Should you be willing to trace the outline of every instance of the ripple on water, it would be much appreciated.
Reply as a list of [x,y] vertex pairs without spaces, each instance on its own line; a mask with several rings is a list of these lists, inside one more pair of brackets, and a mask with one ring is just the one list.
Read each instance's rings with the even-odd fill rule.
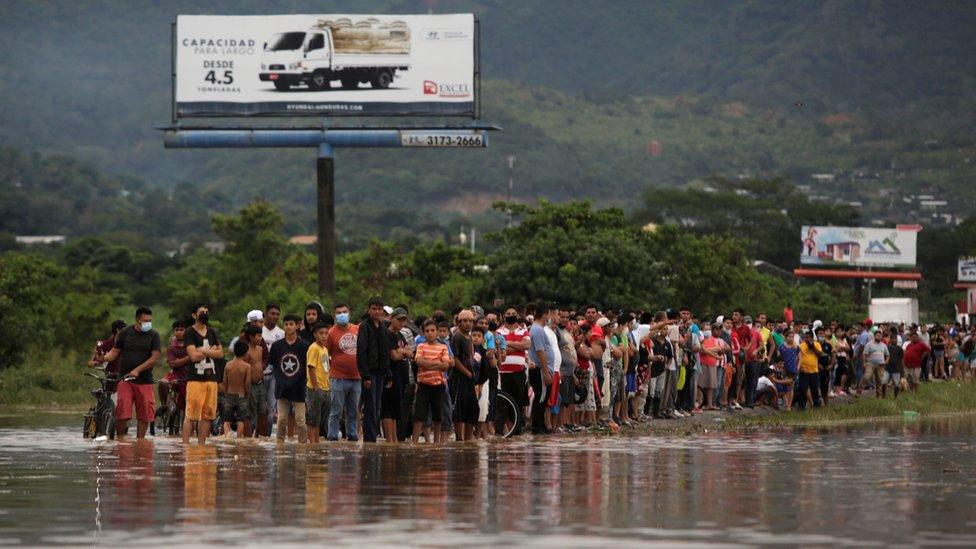
[[417,447],[339,443],[317,447],[261,441],[218,440],[204,448],[183,446],[176,439],[95,443],[80,438],[76,420],[70,424],[30,429],[0,421],[0,543],[209,545],[213,544],[362,545],[625,547],[629,546],[878,545],[897,544],[976,545],[976,521],[969,515],[976,502],[974,421],[934,422],[836,429],[757,431],[676,436],[590,436]]

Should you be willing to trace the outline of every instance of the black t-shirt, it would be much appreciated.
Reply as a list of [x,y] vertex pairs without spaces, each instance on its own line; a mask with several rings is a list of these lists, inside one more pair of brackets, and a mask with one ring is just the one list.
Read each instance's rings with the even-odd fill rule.
[[[407,380],[409,376],[410,361],[407,359],[396,361],[390,360],[390,369],[392,374],[396,377],[402,380]],[[398,331],[394,332],[387,329],[388,339],[388,346],[391,351],[402,349],[408,347],[408,343],[402,332]]]
[[295,343],[290,343],[285,339],[277,340],[271,347],[268,359],[268,363],[272,370],[275,381],[275,397],[279,399],[286,399],[293,402],[304,402],[306,398],[307,373],[306,366],[307,355],[309,344],[300,338],[296,338]]
[[[464,336],[459,330],[450,337],[450,347],[454,357],[458,359],[468,370],[473,372],[474,365],[473,362],[473,345],[471,339]],[[459,376],[466,377],[462,373],[451,370],[450,376]]]
[[674,356],[673,348],[670,342],[666,340],[662,341],[655,339],[653,342],[653,351],[655,356],[661,356],[665,357],[664,360],[651,360],[651,377],[656,377],[664,373],[668,363],[670,363]]
[[829,367],[831,361],[832,345],[825,340],[818,340],[821,346],[822,350],[822,354],[818,358],[818,362],[820,367],[822,371],[826,371]]
[[[115,337],[114,347],[120,350],[119,361],[119,377],[124,377],[135,368],[150,359],[153,352],[161,350],[160,336],[154,329],[147,332],[137,331],[134,326],[128,326]],[[149,384],[153,383],[152,368],[148,368],[138,374],[135,383],[144,384]]]
[[[205,357],[199,362],[192,362],[188,365],[187,372],[187,381],[212,382],[219,382],[216,359],[209,357]],[[192,326],[186,329],[184,337],[184,344],[186,347],[193,346],[199,351],[207,350],[220,344],[218,336],[215,330],[208,326],[204,335],[202,335]]]
[[895,342],[888,344],[889,355],[889,361],[886,367],[886,371],[890,373],[900,373],[904,354],[902,347]]

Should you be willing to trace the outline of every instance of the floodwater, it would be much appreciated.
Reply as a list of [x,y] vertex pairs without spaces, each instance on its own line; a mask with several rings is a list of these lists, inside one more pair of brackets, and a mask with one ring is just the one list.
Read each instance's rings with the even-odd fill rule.
[[374,546],[507,546],[614,547],[633,545],[868,545],[879,546],[944,545],[976,546],[976,420],[962,418],[817,430],[710,433],[681,437],[643,436],[588,436],[422,447],[338,443],[314,448],[295,444],[218,442],[209,446],[184,448],[173,439],[97,443],[81,439],[81,417],[33,415],[31,429],[23,418],[0,417],[0,544],[116,545],[307,544]]

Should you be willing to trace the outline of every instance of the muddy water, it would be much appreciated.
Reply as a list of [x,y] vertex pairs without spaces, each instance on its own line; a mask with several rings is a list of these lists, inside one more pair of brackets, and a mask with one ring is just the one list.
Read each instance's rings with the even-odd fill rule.
[[32,417],[32,429],[20,418],[0,417],[0,544],[167,545],[310,543],[369,546],[436,545],[486,545],[582,547],[660,544],[916,545],[920,544],[976,546],[976,419],[952,419],[822,430],[705,434],[687,437],[597,437],[523,440],[421,448],[332,444],[313,449],[295,444],[217,442],[209,446],[184,448],[172,438],[123,443],[96,443],[80,439],[80,419],[70,416]]

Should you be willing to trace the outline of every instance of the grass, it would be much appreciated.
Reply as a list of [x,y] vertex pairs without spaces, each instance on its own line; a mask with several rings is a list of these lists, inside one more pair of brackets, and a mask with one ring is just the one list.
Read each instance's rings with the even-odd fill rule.
[[85,363],[88,357],[76,352],[63,353],[59,351],[51,351],[44,353],[29,354],[26,362],[22,365],[0,371],[0,408],[25,407],[55,410],[62,409],[85,409],[92,401],[90,390],[97,387],[95,380],[85,376],[86,368]]
[[906,411],[918,412],[921,416],[976,413],[976,383],[951,381],[922,384],[917,392],[901,394],[897,400],[892,399],[890,393],[887,399],[863,398],[855,402],[799,411],[787,412],[765,416],[745,417],[728,421],[722,428],[730,428],[760,426],[818,426],[862,421],[881,418],[901,418]]

